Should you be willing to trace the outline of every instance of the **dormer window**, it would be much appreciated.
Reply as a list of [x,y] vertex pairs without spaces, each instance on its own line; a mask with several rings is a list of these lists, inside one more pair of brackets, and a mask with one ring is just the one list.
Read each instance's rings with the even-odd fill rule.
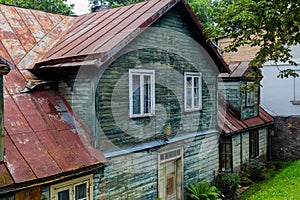
[[129,86],[130,114],[129,114],[131,118],[138,117],[143,117],[150,116],[154,115],[155,109],[155,95],[154,90],[155,92],[154,77],[154,70],[133,69],[129,69]]
[[185,111],[192,111],[201,110],[202,108],[202,85],[201,74],[199,73],[186,72],[184,75],[184,103]]
[[256,88],[251,88],[252,86],[250,85],[254,84],[252,82],[248,82],[247,85],[246,100],[246,106],[249,107],[255,106],[256,98],[256,92],[257,92]]

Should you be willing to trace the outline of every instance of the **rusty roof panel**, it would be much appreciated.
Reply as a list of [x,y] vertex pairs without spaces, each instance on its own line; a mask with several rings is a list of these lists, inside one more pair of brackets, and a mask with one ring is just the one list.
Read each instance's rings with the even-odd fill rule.
[[42,28],[46,31],[44,32],[49,32],[55,25],[48,16],[49,15],[45,12],[35,10],[34,12],[32,9],[32,12],[35,17],[42,26]]
[[[0,33],[0,38],[3,45],[6,50],[12,59],[12,61],[16,64],[25,54],[26,53],[24,49],[13,30],[10,26],[2,12],[0,12],[0,28],[1,26]],[[3,6],[1,4],[0,11]],[[4,55],[0,55],[5,58]]]
[[259,114],[260,115],[245,119],[240,119],[236,117],[230,112],[228,108],[229,104],[221,94],[218,94],[219,98],[218,113],[218,125],[221,130],[225,133],[228,134],[232,134],[245,131],[249,129],[255,128],[261,126],[268,125],[274,121],[272,117],[261,108],[259,108]]
[[[41,115],[40,112],[37,107],[38,105],[32,98],[30,94],[26,93],[23,94],[15,95],[14,94],[13,98],[25,118],[30,125],[31,128],[35,131],[39,131],[48,130],[50,125],[49,124],[49,123],[44,120]],[[31,110],[30,111],[30,112],[27,111]]]
[[[64,140],[58,139],[58,138],[62,136],[56,131],[46,131],[42,132],[38,132],[37,135],[39,139],[44,146],[45,148],[58,165],[59,167],[65,171],[66,171],[79,168],[83,166],[83,165],[75,154],[73,153]],[[60,152],[64,152],[63,154]]]
[[59,23],[60,21],[64,19],[65,16],[51,13],[47,13],[47,14],[49,18],[52,22],[54,25]]
[[63,20],[54,28],[44,37],[29,51],[28,52],[22,59],[18,65],[19,70],[20,69],[30,69],[35,65],[36,61],[41,59],[47,51],[51,49],[55,43],[52,41],[57,41],[68,29],[69,26],[73,23],[74,19],[70,17],[67,17]]
[[[92,36],[92,34],[96,32],[101,30],[102,26],[103,26],[111,21],[107,20],[112,14],[121,12],[125,9],[123,8],[120,12],[120,8],[114,8],[116,9],[112,9],[110,12],[106,12],[103,16],[101,12],[96,16],[101,15],[101,16],[94,21],[90,21],[90,22],[87,27],[86,24],[83,24],[84,28],[80,28],[80,30],[74,30],[74,32],[69,32],[67,35],[68,39],[66,40],[60,40],[64,42],[58,42],[58,46],[56,46],[45,55],[44,59],[50,59],[54,57],[59,56],[59,57],[64,56],[72,49],[73,49],[83,42],[81,38],[88,38]],[[100,27],[96,30],[95,27]]]
[[[14,62],[11,57],[8,53],[6,49],[2,43],[1,39],[0,41],[0,56],[3,58],[0,60],[4,59],[9,62],[13,65],[15,65]],[[1,33],[1,29],[0,31]]]
[[37,137],[33,132],[29,133],[24,133],[11,136],[12,140],[15,144],[16,146],[19,150],[22,156],[26,158],[26,161],[30,166],[37,178],[41,178],[61,173],[62,171],[49,154],[45,149]]
[[2,6],[1,9],[2,13],[4,14],[6,19],[8,22],[21,43],[25,50],[26,51],[30,50],[32,47],[36,42],[36,41],[32,34],[24,23],[22,19],[14,7],[10,6]]
[[11,95],[12,94],[20,93],[20,92],[24,87],[26,83],[26,81],[24,77],[20,71],[19,69],[14,69],[16,70],[11,70],[9,74],[8,74],[3,77],[4,87],[6,87]]
[[5,107],[4,112],[4,124],[5,128],[9,135],[15,135],[15,134],[31,132],[33,131],[28,123],[25,118],[23,114],[21,113],[20,112],[19,108],[14,101],[11,96],[7,95],[5,96],[4,97],[4,103]]
[[41,25],[37,20],[31,11],[32,10],[19,8],[18,11],[19,14],[22,19],[23,17],[23,20],[26,25],[34,37],[36,41],[37,42],[44,37],[46,33],[43,29]]
[[7,162],[7,166],[14,180],[14,182],[18,183],[26,181],[35,179],[36,177],[31,168],[21,155],[19,151],[8,136],[6,135],[4,138],[6,152],[5,153],[5,161]]

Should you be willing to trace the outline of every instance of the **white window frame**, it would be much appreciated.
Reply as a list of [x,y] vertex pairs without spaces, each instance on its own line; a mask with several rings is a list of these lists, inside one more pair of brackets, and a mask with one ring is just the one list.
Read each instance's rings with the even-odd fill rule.
[[251,84],[255,84],[252,82],[247,82],[246,100],[246,107],[253,107],[257,104],[255,104],[257,89],[255,88],[254,87],[253,91],[249,91],[249,90],[251,86]]
[[[155,70],[137,69],[130,69],[129,72],[129,114],[130,118],[140,117],[144,117],[151,116],[155,115]],[[144,95],[143,84],[144,80],[144,76],[150,76],[150,88],[151,86],[150,93],[151,97],[150,108],[150,112],[148,113],[144,113],[144,98],[140,98],[140,113],[138,114],[134,114],[133,111],[133,75],[141,76],[140,77],[140,96],[143,97]]]
[[82,177],[64,182],[53,185],[50,187],[51,197],[50,199],[53,200],[58,200],[58,193],[67,189],[69,190],[70,198],[71,196],[70,200],[75,200],[75,187],[79,185],[85,183],[87,184],[87,196],[86,200],[92,200],[93,198],[93,175],[88,175],[83,177]]
[[[195,111],[202,110],[202,75],[201,73],[189,72],[185,72],[184,75],[184,105],[185,111]],[[195,107],[194,103],[195,95],[194,97],[194,92],[192,92],[192,103],[191,108],[188,108],[187,105],[187,78],[188,78],[191,77],[192,79],[192,91],[194,91],[194,79],[195,77],[199,78],[198,86],[199,90],[198,99],[199,97],[199,106],[197,107]]]

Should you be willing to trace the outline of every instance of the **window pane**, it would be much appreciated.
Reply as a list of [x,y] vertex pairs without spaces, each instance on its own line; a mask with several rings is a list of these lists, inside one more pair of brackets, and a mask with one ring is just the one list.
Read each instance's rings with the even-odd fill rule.
[[133,114],[140,114],[140,105],[141,107],[140,102],[140,76],[138,75],[134,75],[132,76],[132,80],[133,84],[132,82],[133,96],[132,94],[133,98]]
[[70,199],[69,194],[69,190],[68,189],[63,191],[58,192],[58,200],[69,200]]
[[192,79],[191,77],[187,77],[186,82],[186,106],[188,109],[192,108]]
[[144,114],[151,113],[151,77],[149,76],[144,76],[144,113],[146,113]]
[[87,188],[86,183],[83,184],[75,186],[75,200],[82,200],[87,199],[87,190],[86,190]]

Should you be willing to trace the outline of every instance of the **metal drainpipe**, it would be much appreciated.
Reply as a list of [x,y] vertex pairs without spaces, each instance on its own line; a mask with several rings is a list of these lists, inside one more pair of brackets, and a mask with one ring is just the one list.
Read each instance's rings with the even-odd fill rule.
[[242,170],[243,162],[243,139],[242,141],[243,137],[243,131],[240,135],[240,170]]

